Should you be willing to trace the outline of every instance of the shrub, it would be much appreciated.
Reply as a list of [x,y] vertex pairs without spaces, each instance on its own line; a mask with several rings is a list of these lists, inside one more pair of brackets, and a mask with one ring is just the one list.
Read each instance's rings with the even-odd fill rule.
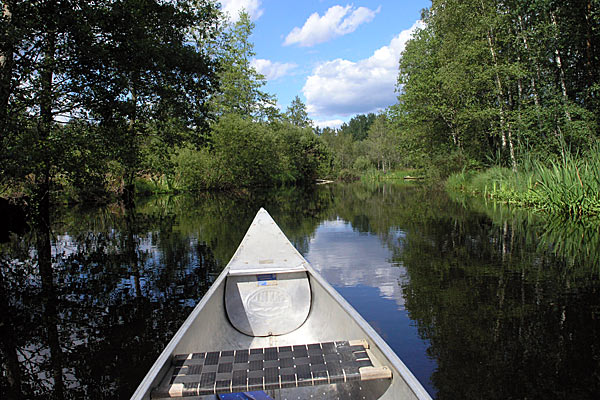
[[362,155],[358,157],[357,158],[353,165],[353,169],[364,172],[368,170],[373,167],[373,163],[371,162],[367,156]]
[[356,181],[360,179],[359,175],[354,171],[349,169],[343,169],[339,172],[338,179],[344,182],[351,182]]
[[182,148],[175,154],[175,186],[186,190],[190,190],[194,191],[215,188],[220,188],[229,183],[224,181],[221,168],[219,168],[218,161],[209,153],[208,149],[203,149],[199,150],[188,148]]

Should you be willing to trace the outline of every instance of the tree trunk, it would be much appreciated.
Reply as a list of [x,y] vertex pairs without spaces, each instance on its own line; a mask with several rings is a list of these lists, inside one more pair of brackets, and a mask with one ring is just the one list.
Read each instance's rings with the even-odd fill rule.
[[592,0],[587,1],[585,16],[586,22],[586,66],[588,78],[589,80],[588,85],[593,85],[595,81],[595,76],[597,72],[595,65],[594,50],[592,35],[593,37],[593,31],[592,27],[593,25],[592,16],[593,12],[592,7]]
[[137,221],[135,203],[126,204],[125,209],[127,238],[126,250],[126,257],[131,268],[134,279],[135,296],[138,298],[142,297],[139,267],[139,259],[137,251],[138,249],[136,231],[137,233]]
[[[524,47],[529,56],[529,58],[534,65],[538,76],[540,75],[540,69],[539,65],[536,60],[531,57],[531,53],[529,47],[526,35],[524,33],[522,36]],[[536,105],[536,110],[539,110],[540,106],[539,98],[536,81],[534,76],[531,76],[531,85],[534,101],[535,107]],[[523,26],[522,19],[521,15],[518,16],[519,24],[519,29],[524,32]]]
[[[500,120],[502,140],[502,147],[505,148],[508,144],[512,170],[516,172],[516,160],[514,150],[512,135],[512,129],[510,121],[506,118],[505,113],[503,100],[504,96],[504,92],[498,69],[498,65],[492,32],[488,29],[487,34],[487,38],[491,56],[495,69],[495,78],[497,89],[497,98],[500,115]],[[483,8],[483,1],[482,6]]]
[[135,167],[137,156],[136,129],[135,127],[137,120],[137,102],[138,98],[135,84],[136,78],[135,76],[131,78],[130,87],[131,100],[132,108],[132,112],[130,116],[129,125],[127,131],[131,144],[129,151],[133,153],[127,155],[128,159],[126,163],[125,174],[124,199],[127,206],[132,206],[133,204],[135,192]]
[[[518,91],[517,96],[517,104],[518,116],[519,124],[522,130],[523,125],[522,116],[522,111],[523,91],[523,81],[521,77],[520,76],[517,80],[517,87]],[[518,58],[519,62],[521,61],[520,56]]]
[[17,333],[14,326],[13,318],[19,314],[10,304],[9,299],[13,296],[8,289],[7,291],[3,276],[0,272],[0,315],[3,315],[3,322],[0,326],[0,352],[5,360],[2,366],[5,379],[7,384],[5,388],[5,397],[12,399],[20,399],[24,397],[21,390],[21,373],[18,355]]
[[52,398],[63,399],[65,390],[63,379],[63,355],[58,328],[59,324],[58,311],[56,305],[56,295],[53,282],[53,275],[51,253],[50,219],[43,215],[38,216],[37,236],[37,246],[38,266],[42,284],[42,294],[44,302],[44,313],[43,320],[48,345],[54,386]]
[[4,48],[0,49],[0,135],[4,136],[4,131],[7,121],[7,114],[9,98],[11,91],[11,83],[13,70],[14,36],[14,27],[12,23],[12,13],[10,7],[9,1],[4,1],[2,8],[2,15],[6,22],[5,44]]
[[56,32],[50,27],[46,33],[43,45],[43,59],[40,71],[41,90],[39,95],[40,117],[38,128],[37,149],[41,154],[41,159],[36,174],[35,203],[37,207],[37,215],[41,222],[48,225],[44,228],[49,230],[51,166],[52,161],[49,146],[49,139],[53,122],[53,82],[55,63],[56,37]]
[[[567,108],[568,100],[567,90],[566,83],[565,74],[562,62],[560,50],[559,50],[558,46],[554,50],[556,63],[559,71],[559,78],[563,100],[564,105],[564,109],[565,115],[568,121],[571,121],[571,116]],[[558,31],[558,27],[555,15],[552,11],[551,14],[551,20],[556,33]]]

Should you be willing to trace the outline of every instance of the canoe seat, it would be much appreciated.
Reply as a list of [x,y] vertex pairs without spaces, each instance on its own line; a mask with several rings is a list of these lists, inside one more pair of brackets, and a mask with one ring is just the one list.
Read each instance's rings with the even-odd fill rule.
[[342,341],[286,346],[174,355],[171,370],[161,385],[152,392],[152,398],[170,398],[289,388],[379,379],[392,379],[391,369],[384,367],[374,367],[366,350],[369,346],[365,340],[357,341]]

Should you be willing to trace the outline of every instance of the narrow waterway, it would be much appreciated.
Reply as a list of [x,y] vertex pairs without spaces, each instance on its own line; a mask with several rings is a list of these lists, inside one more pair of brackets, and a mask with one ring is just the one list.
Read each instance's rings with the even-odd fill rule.
[[[577,225],[515,212],[496,205],[462,199],[451,199],[446,193],[418,186],[339,184],[303,189],[286,189],[238,197],[224,195],[164,196],[138,200],[134,209],[115,204],[91,209],[73,208],[56,211],[50,233],[30,230],[0,245],[0,316],[1,398],[48,399],[128,399],[152,363],[232,255],[259,207],[265,207],[303,255],[378,331],[433,396],[439,399],[595,399],[600,391],[600,232],[596,226]],[[49,255],[43,242],[48,236],[52,241]]]

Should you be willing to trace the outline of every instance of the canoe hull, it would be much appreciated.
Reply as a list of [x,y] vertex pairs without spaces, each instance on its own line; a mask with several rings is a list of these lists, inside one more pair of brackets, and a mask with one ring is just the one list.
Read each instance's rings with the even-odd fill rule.
[[[427,399],[431,398],[411,372],[377,333],[312,267],[308,266],[307,270],[312,294],[312,306],[308,317],[302,326],[290,333],[278,336],[254,337],[241,333],[232,326],[227,317],[224,298],[228,267],[223,271],[200,302],[189,316],[152,367],[134,394],[132,399],[150,399],[151,390],[159,384],[169,369],[171,359],[176,354],[294,345],[344,340],[366,339],[369,344],[369,351],[374,366],[387,366],[392,370],[393,380],[362,382],[362,394],[371,393],[365,398],[396,399]],[[342,385],[326,385],[319,390],[321,394],[335,390],[332,396],[340,396],[340,392],[334,387]],[[346,388],[342,390],[353,390]],[[293,393],[298,396],[298,392]]]

